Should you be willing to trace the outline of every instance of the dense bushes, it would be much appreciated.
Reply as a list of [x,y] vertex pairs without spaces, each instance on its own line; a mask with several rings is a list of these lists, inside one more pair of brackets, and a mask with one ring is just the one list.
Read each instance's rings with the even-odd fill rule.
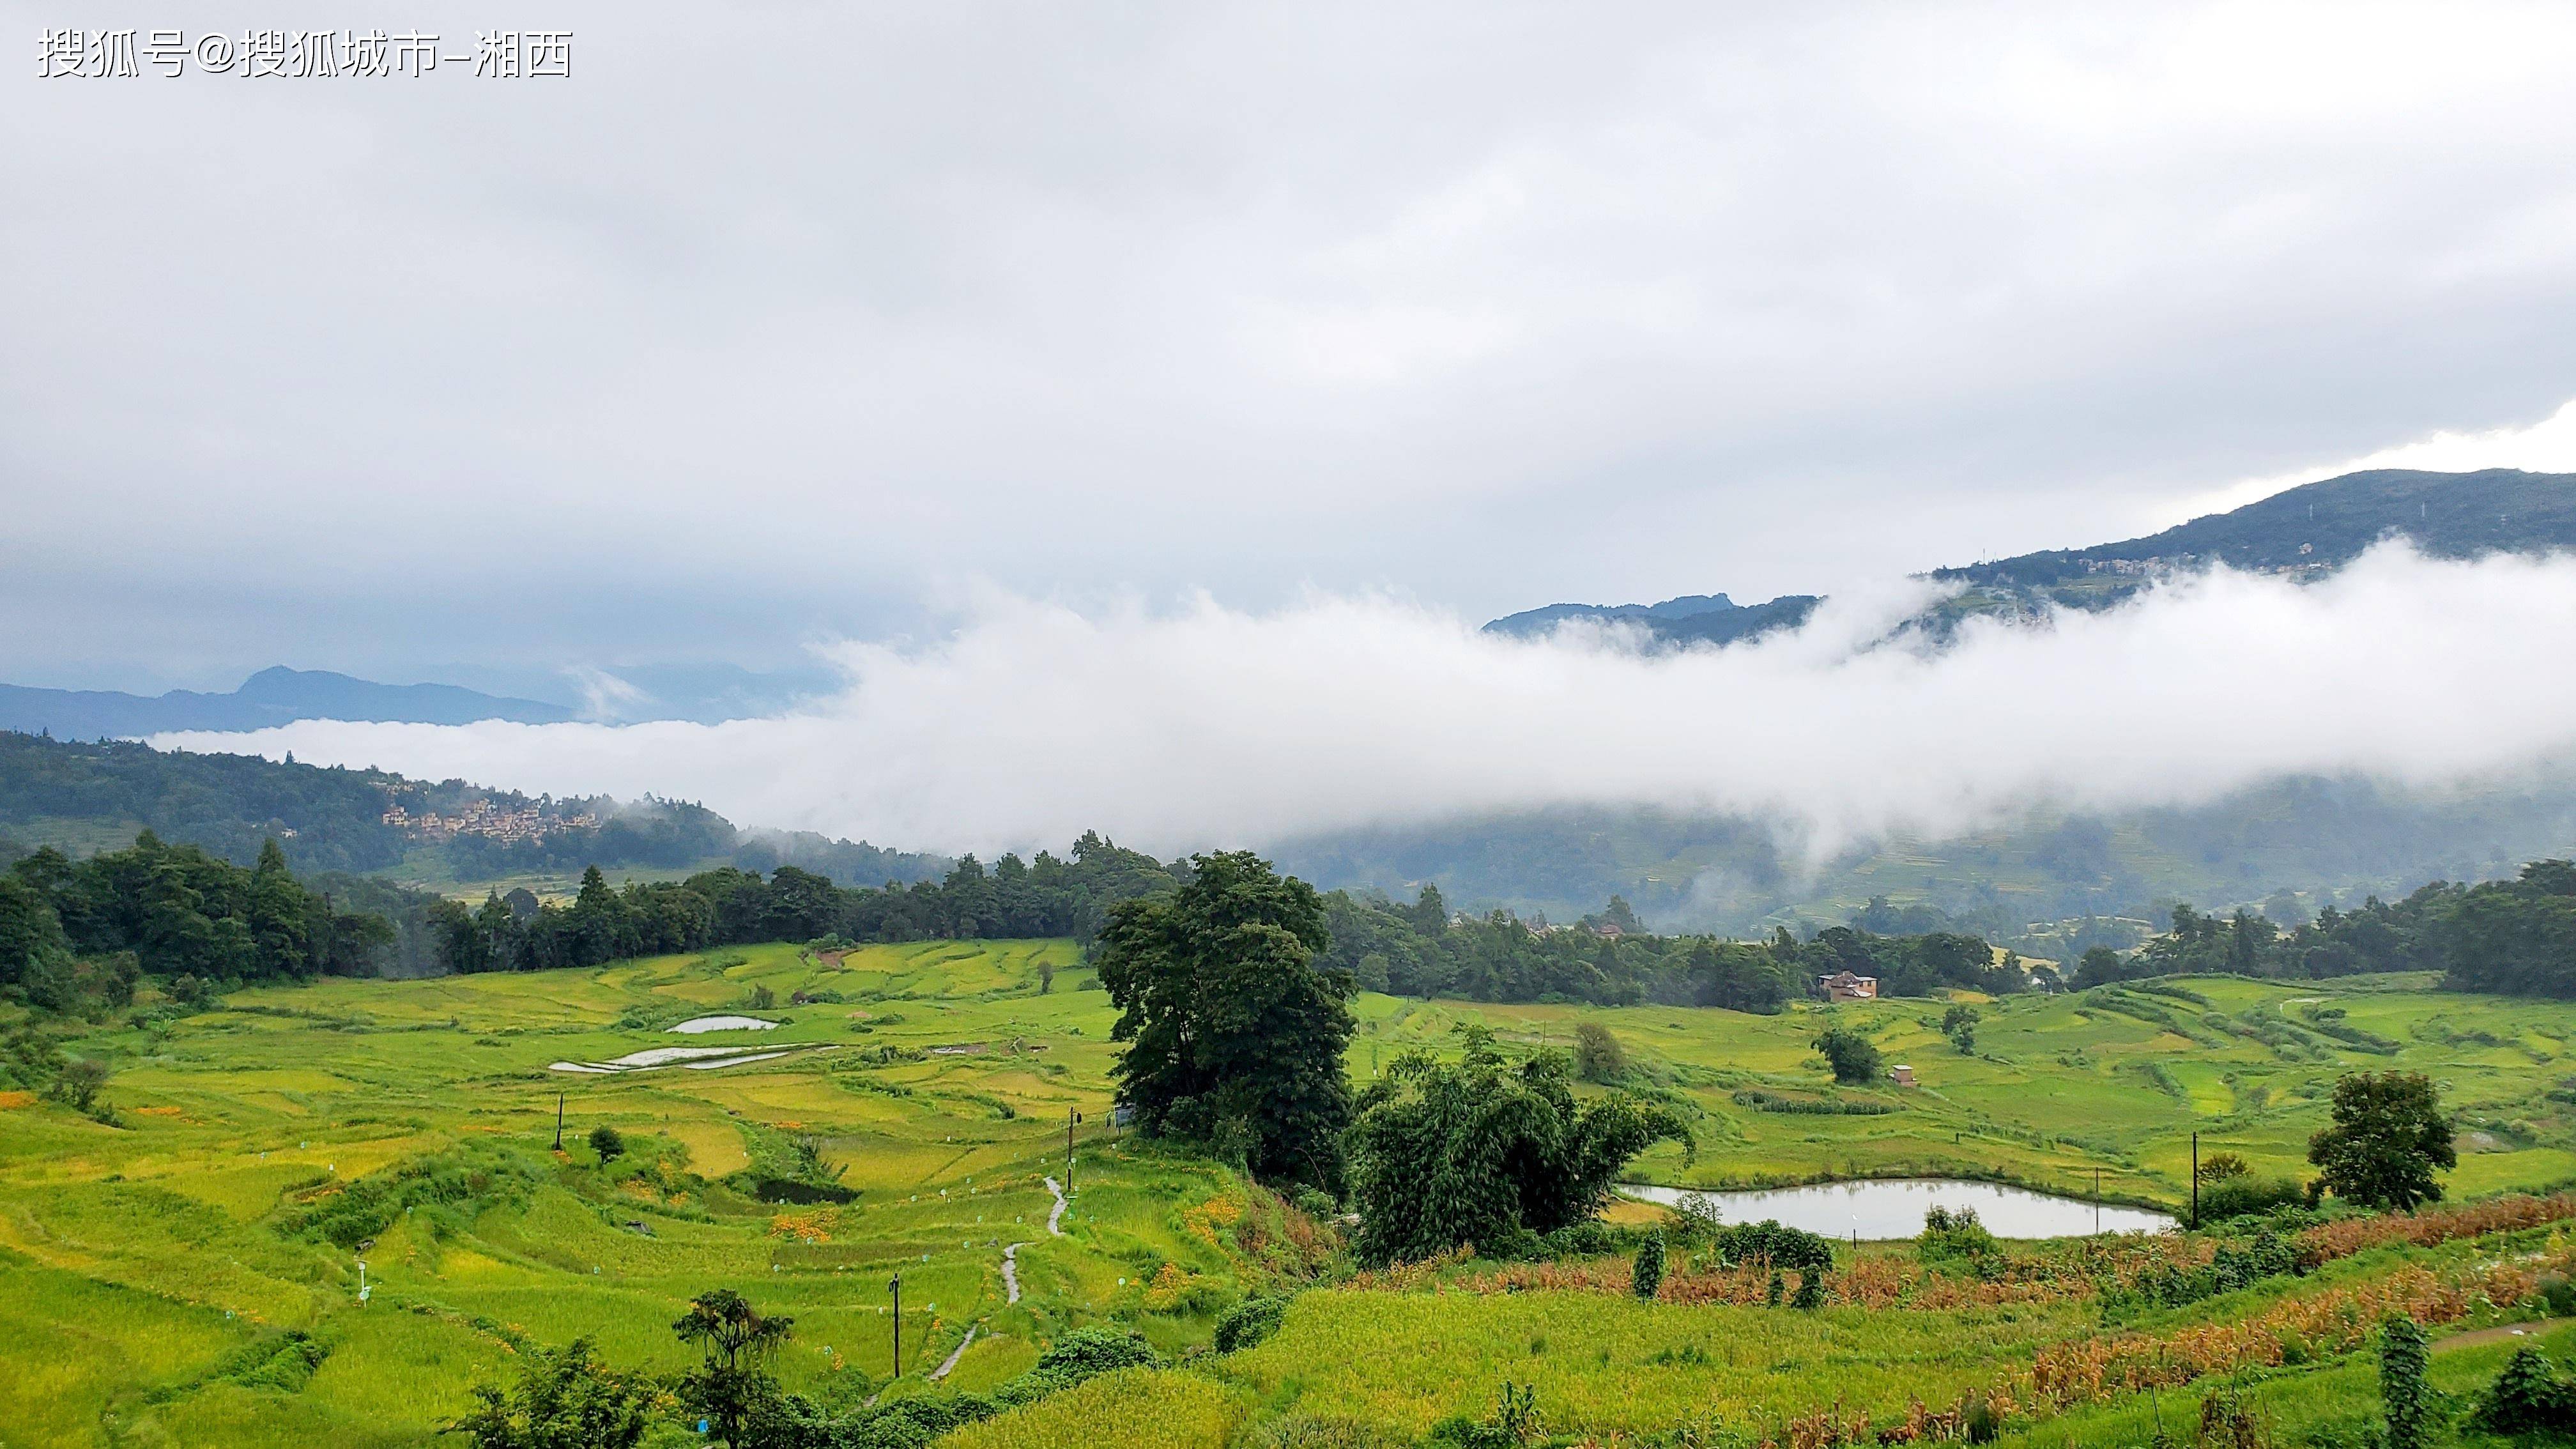
[[1729,1225],[1715,1230],[1709,1239],[1721,1262],[1738,1265],[1768,1263],[1773,1269],[1806,1272],[1829,1270],[1833,1263],[1832,1241],[1814,1233],[1784,1226],[1770,1219],[1759,1223]]
[[1253,1347],[1270,1336],[1284,1319],[1288,1300],[1271,1296],[1256,1296],[1242,1301],[1220,1316],[1214,1328],[1213,1347],[1218,1353],[1230,1353]]
[[2270,1212],[2278,1208],[2298,1205],[2308,1201],[2307,1188],[2295,1179],[2243,1175],[2221,1178],[2204,1184],[2199,1191],[2198,1211],[2200,1224],[2218,1223],[2236,1217]]
[[2576,1382],[2559,1373],[2537,1348],[2527,1345],[2517,1348],[2491,1387],[2480,1397],[2469,1418],[2467,1426],[2479,1432],[2503,1436],[2545,1435],[2559,1438],[2576,1433]]

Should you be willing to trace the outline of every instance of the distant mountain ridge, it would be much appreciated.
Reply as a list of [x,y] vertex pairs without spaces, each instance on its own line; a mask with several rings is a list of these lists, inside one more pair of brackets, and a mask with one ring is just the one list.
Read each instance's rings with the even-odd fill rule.
[[247,731],[318,717],[353,721],[461,724],[494,719],[533,724],[559,723],[577,718],[576,712],[560,705],[491,695],[445,684],[386,685],[327,671],[303,671],[280,666],[258,671],[230,694],[175,690],[158,696],[0,685],[0,729],[72,739],[129,738],[180,730]]
[[1484,632],[1527,638],[1546,633],[1568,619],[1586,619],[1609,623],[1638,622],[1662,640],[1726,644],[1780,627],[1795,628],[1806,620],[1822,599],[1812,595],[1792,595],[1749,606],[1735,604],[1725,593],[1677,597],[1657,604],[1607,606],[1560,603],[1498,619],[1485,625]]
[[[2466,473],[2371,469],[2296,487],[2228,512],[2203,516],[2155,534],[2076,549],[2043,551],[1930,572],[1929,577],[1965,587],[1911,624],[1938,633],[1974,614],[2036,614],[2053,605],[2092,610],[2119,603],[2163,576],[2216,565],[2305,579],[2330,574],[2388,536],[2404,537],[2425,554],[2449,558],[2576,548],[2576,475],[2492,469]],[[1657,605],[1553,605],[1493,620],[1485,631],[1521,637],[1541,634],[1572,617],[1631,623],[1664,644],[1728,643],[1803,624],[1820,600],[1797,594],[1746,609],[1721,594],[1676,598]]]
[[378,872],[404,868],[424,877],[476,880],[595,864],[610,867],[692,868],[720,859],[764,873],[787,864],[867,885],[937,878],[953,864],[946,857],[888,849],[807,832],[741,829],[703,805],[665,799],[558,798],[451,781],[416,780],[384,770],[316,766],[249,755],[162,750],[134,741],[83,742],[0,730],[0,865],[29,849],[52,844],[74,855],[123,846],[142,828],[247,865],[273,837],[298,870]]

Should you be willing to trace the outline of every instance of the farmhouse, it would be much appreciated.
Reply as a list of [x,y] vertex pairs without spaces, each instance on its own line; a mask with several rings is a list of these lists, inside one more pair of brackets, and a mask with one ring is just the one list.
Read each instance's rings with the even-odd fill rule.
[[1875,1000],[1878,986],[1877,978],[1857,975],[1846,969],[1818,978],[1818,988],[1828,1001]]

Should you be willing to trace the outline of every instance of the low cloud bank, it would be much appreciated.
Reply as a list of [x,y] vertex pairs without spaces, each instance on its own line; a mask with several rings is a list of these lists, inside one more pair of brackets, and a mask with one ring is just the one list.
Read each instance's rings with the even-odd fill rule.
[[2041,626],[1975,621],[1939,652],[1873,645],[1921,594],[1836,599],[1801,631],[1723,650],[1649,655],[1616,631],[1570,630],[1537,642],[1488,637],[1459,617],[1382,598],[1318,596],[1275,613],[1239,613],[1203,600],[1172,614],[1131,606],[1098,613],[1002,596],[935,648],[839,647],[847,690],[805,713],[717,724],[426,725],[309,721],[249,734],[177,734],[155,743],[466,778],[525,790],[698,798],[734,820],[947,851],[1057,845],[1088,827],[1159,852],[1538,806],[1637,805],[1785,817],[1816,847],[1896,827],[1939,835],[1995,823],[2038,805],[2099,809],[2197,804],[2284,773],[2352,773],[2433,789],[2528,766],[2576,747],[2576,557],[2436,562],[2388,545],[2318,585],[2224,572],[2169,584],[2109,614],[2063,613]]

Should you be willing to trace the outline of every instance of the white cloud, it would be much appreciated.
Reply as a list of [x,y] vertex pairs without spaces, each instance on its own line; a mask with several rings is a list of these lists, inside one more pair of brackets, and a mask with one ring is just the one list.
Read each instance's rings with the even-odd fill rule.
[[2439,430],[2407,442],[2359,456],[2242,481],[2200,496],[2186,505],[2190,517],[2229,511],[2306,482],[2367,470],[2396,469],[2442,472],[2467,472],[2497,468],[2513,468],[2536,472],[2576,473],[2576,400],[2570,400],[2536,423],[2479,431]]
[[473,779],[531,790],[700,798],[740,823],[809,828],[903,846],[955,850],[1061,843],[1088,827],[1157,851],[1280,839],[1333,827],[1582,802],[1772,813],[1809,823],[1822,841],[1899,826],[1938,834],[2004,818],[2040,802],[2105,807],[2195,803],[2285,772],[2352,772],[2429,788],[2525,766],[2576,747],[2576,673],[2544,662],[2576,658],[2576,558],[2431,562],[2391,545],[2312,587],[2228,573],[2170,585],[2119,611],[2061,615],[2048,628],[1973,623],[1940,653],[1865,646],[1912,602],[1902,590],[1834,601],[1801,632],[1726,650],[1650,655],[1594,631],[1529,642],[1486,636],[1454,615],[1380,598],[1318,595],[1270,613],[1238,612],[1203,598],[1161,615],[1133,604],[1093,614],[1028,599],[989,598],[975,623],[931,649],[843,646],[847,693],[810,713],[720,724],[430,726],[307,722],[248,736],[180,735],[161,742]]
[[[2532,416],[2576,393],[2576,11],[2541,5],[1806,6],[1456,5],[849,7],[779,0],[713,40],[703,9],[659,0],[560,0],[582,57],[570,83],[245,86],[214,79],[0,86],[0,184],[30,198],[0,229],[0,267],[20,278],[0,368],[0,679],[126,658],[200,675],[288,661],[409,677],[428,663],[731,658],[818,630],[872,635],[951,576],[982,570],[1027,591],[1209,588],[1237,608],[1394,586],[1481,617],[1556,599],[1836,591],[1867,575],[2115,536],[2213,483]],[[488,20],[430,0],[403,24],[460,33]],[[276,24],[227,0],[192,25]]]

